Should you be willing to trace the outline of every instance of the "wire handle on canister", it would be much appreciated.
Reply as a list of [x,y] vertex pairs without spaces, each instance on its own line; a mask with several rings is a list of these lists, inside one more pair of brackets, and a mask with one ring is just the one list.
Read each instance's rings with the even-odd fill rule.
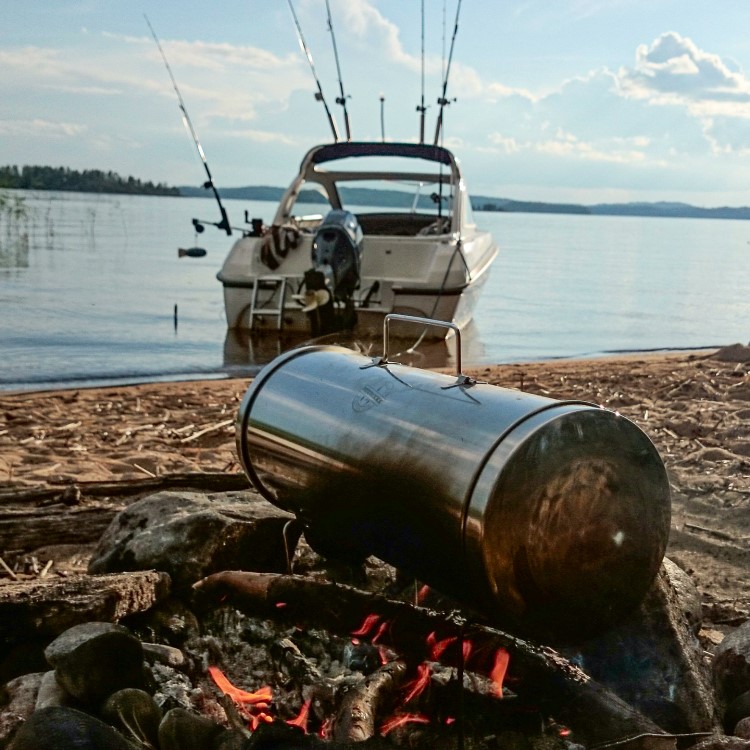
[[461,333],[460,329],[456,324],[444,321],[396,313],[386,314],[384,321],[383,344],[383,354],[381,360],[382,364],[388,364],[389,348],[389,322],[392,320],[400,320],[400,321],[447,328],[453,330],[456,336],[456,376],[460,378],[464,377],[462,371],[461,348]]

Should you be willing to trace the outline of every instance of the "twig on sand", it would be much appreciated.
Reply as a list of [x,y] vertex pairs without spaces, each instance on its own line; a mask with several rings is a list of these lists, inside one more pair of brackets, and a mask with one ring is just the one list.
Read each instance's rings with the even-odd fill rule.
[[196,439],[206,434],[220,430],[233,424],[234,420],[233,418],[205,427],[205,428],[186,437],[181,439],[182,444]]
[[18,580],[18,576],[16,574],[7,564],[1,556],[0,558],[0,565],[13,580]]

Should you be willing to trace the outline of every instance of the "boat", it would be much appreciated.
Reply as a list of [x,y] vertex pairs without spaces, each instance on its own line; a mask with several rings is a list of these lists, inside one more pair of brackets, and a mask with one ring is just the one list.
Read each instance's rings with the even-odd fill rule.
[[[271,224],[245,216],[248,227],[231,248],[217,277],[223,286],[227,325],[230,330],[323,336],[339,331],[382,328],[384,316],[393,313],[447,322],[462,328],[470,322],[480,293],[499,250],[491,234],[477,227],[458,159],[444,146],[416,143],[339,141],[314,147],[305,154],[298,173],[282,197]],[[425,338],[443,339],[452,332],[448,327],[409,325]]]

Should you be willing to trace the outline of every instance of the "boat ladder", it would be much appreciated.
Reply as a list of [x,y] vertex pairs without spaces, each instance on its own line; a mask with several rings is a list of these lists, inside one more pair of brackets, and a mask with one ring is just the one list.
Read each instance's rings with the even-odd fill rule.
[[[252,330],[255,318],[259,316],[276,316],[276,329],[281,330],[283,326],[287,279],[283,276],[273,275],[263,275],[256,278],[253,288],[249,313],[248,327]],[[259,294],[261,290],[268,293],[262,306],[260,306]],[[276,299],[278,294],[277,306],[267,306]]]

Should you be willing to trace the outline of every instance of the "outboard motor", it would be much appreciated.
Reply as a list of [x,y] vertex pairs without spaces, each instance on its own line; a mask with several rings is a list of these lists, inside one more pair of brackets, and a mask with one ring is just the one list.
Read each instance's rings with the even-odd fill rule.
[[[363,233],[355,215],[347,211],[335,209],[329,212],[316,233],[312,247],[312,257],[313,267],[304,274],[306,291],[304,311],[309,315],[313,335],[325,334],[341,328],[352,328],[356,320],[352,296],[360,284],[361,248]],[[343,303],[343,313],[336,314],[335,302]]]

